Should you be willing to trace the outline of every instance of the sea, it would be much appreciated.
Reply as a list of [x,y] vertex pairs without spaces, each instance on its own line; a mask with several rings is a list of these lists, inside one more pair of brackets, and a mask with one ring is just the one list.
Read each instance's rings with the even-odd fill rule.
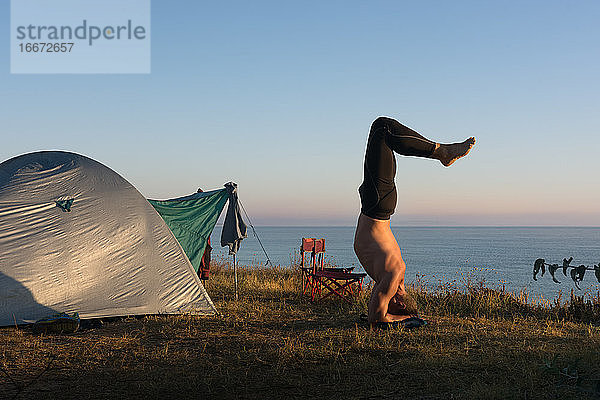
[[[538,272],[537,280],[533,280],[533,265],[536,258],[544,258],[547,263],[562,265],[563,258],[573,257],[572,265],[594,266],[600,264],[600,227],[392,227],[406,265],[406,281],[433,289],[441,287],[463,290],[467,287],[482,285],[493,288],[501,288],[518,294],[527,293],[529,301],[562,301],[570,299],[571,291],[576,295],[594,299],[600,296],[600,285],[593,271],[587,271],[578,289],[568,273],[564,276],[561,268],[554,274],[560,283],[555,283],[548,272],[543,276]],[[248,228],[248,237],[242,241],[240,249],[236,257],[238,265],[249,266],[263,266],[276,265],[295,269],[298,263],[300,242],[303,237],[326,238],[326,263],[342,267],[355,267],[355,271],[363,271],[353,249],[354,227],[283,227],[257,226]],[[231,261],[227,248],[220,247],[221,226],[216,226],[211,237],[214,258]]]

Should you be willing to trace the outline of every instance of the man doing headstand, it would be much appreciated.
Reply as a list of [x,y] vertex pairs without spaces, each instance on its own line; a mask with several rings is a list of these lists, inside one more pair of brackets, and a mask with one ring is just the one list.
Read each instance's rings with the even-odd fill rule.
[[379,323],[392,323],[416,316],[417,310],[415,302],[407,294],[404,282],[405,266],[400,249],[390,228],[390,217],[395,211],[397,196],[395,184],[396,163],[394,152],[402,155],[429,158],[439,160],[446,168],[459,158],[466,156],[475,143],[473,136],[461,143],[442,144],[431,141],[393,119],[379,116],[372,124],[367,144],[364,165],[364,179],[359,189],[361,201],[361,212],[358,219],[354,242],[354,250],[363,267],[375,283],[368,306],[368,320],[373,325]]

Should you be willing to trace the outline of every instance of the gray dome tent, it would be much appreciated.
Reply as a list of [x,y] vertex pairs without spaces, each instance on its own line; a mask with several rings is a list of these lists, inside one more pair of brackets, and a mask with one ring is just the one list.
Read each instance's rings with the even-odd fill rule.
[[213,314],[216,310],[180,245],[161,217],[142,195],[126,180],[106,166],[87,157],[68,152],[48,151],[21,155],[0,164],[0,326],[29,323],[57,312],[78,312],[82,318],[106,317],[111,316],[191,312],[198,314]]

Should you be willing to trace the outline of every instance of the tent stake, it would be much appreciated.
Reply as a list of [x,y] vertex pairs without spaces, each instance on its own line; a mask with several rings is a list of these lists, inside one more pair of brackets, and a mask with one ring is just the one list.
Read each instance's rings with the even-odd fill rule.
[[233,254],[234,273],[235,291],[235,299],[237,302],[238,298],[238,286],[237,271],[236,254]]

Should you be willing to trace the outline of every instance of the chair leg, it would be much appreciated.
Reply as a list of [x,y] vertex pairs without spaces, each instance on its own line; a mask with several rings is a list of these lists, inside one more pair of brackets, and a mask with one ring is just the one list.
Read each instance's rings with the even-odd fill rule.
[[301,270],[302,278],[302,294],[305,295],[309,284],[309,278],[304,270]]
[[313,285],[311,294],[311,298],[314,302],[318,296],[319,297],[321,293],[321,282],[320,278],[313,276],[313,281],[312,279]]
[[324,296],[320,297],[323,299],[330,296],[334,295],[339,297],[345,301],[350,302],[349,298],[351,293],[348,289],[349,285],[351,285],[356,282],[356,279],[347,280],[345,284],[342,284],[335,279],[330,278],[325,281],[324,279],[323,284],[330,292]]
[[340,284],[337,280],[333,279],[328,279],[330,284],[324,283],[328,290],[329,288],[329,293],[321,298],[325,298],[333,295],[337,296],[343,300],[349,302],[346,288],[352,281],[347,281],[344,285]]

